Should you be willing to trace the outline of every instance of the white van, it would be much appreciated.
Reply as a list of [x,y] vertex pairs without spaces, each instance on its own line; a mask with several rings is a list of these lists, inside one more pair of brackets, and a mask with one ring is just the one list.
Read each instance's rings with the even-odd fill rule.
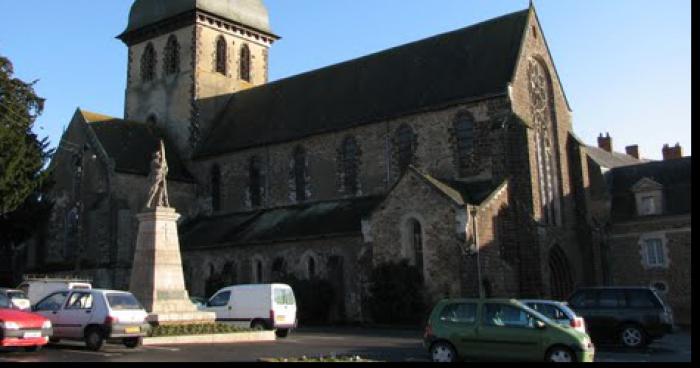
[[38,277],[25,277],[24,281],[16,288],[22,290],[30,301],[31,305],[34,305],[50,294],[57,291],[78,289],[83,290],[88,290],[92,289],[91,281],[73,278],[60,278]]
[[260,284],[256,285],[241,285],[224,288],[216,293],[201,310],[216,313],[217,322],[227,323],[242,327],[249,327],[256,330],[276,330],[276,335],[283,338],[288,336],[289,332],[297,326],[297,307],[293,290],[289,285],[279,284]]

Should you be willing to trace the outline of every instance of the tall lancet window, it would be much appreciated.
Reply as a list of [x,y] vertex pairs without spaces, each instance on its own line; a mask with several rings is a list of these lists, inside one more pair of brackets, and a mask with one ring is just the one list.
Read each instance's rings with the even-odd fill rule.
[[168,40],[164,52],[164,74],[169,75],[178,74],[180,71],[180,46],[176,36],[175,35],[171,35]]
[[300,146],[295,149],[294,153],[293,162],[293,171],[295,187],[295,197],[297,202],[299,202],[307,200],[307,155],[306,150]]
[[251,206],[254,208],[262,206],[263,202],[264,194],[264,177],[262,163],[259,157],[256,156],[251,159],[250,163],[249,186],[250,198]]
[[395,142],[396,142],[398,159],[397,161],[400,174],[405,172],[409,165],[413,164],[415,159],[416,143],[416,136],[412,128],[408,125],[405,124],[400,126],[396,133]]
[[347,137],[344,141],[342,147],[342,159],[341,163],[342,167],[342,171],[343,189],[346,194],[356,196],[359,191],[359,147],[357,141],[354,137]]
[[152,43],[148,43],[142,55],[141,60],[141,77],[142,81],[147,82],[151,81],[155,79],[156,63],[156,52],[154,47]]
[[251,52],[249,46],[246,44],[244,44],[241,49],[240,54],[240,79],[249,82],[251,81]]
[[558,183],[558,174],[556,156],[556,134],[554,121],[551,80],[544,66],[539,60],[531,59],[528,68],[532,120],[535,128],[536,152],[537,166],[543,217],[545,223],[551,225],[559,225],[560,199]]
[[227,73],[227,46],[225,38],[221,36],[217,39],[216,50],[216,72],[226,76]]
[[456,143],[459,175],[463,177],[468,175],[474,152],[474,120],[471,114],[465,112],[458,115],[454,123],[454,130],[456,138]]

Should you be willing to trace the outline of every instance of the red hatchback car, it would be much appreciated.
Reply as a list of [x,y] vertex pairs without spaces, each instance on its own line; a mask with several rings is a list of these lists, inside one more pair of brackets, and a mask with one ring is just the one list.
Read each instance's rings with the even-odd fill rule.
[[21,347],[28,351],[37,351],[47,344],[52,334],[52,326],[50,321],[42,316],[37,314],[10,309],[10,300],[6,297],[0,294],[0,348],[9,347]]

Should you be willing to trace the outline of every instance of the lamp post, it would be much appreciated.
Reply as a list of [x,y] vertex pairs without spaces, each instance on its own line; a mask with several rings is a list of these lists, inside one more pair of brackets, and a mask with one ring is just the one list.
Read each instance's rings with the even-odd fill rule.
[[476,261],[477,278],[479,298],[482,299],[484,298],[484,293],[481,273],[480,250],[478,239],[478,228],[477,223],[478,207],[472,207],[470,213],[472,218],[473,230],[473,240],[474,250]]

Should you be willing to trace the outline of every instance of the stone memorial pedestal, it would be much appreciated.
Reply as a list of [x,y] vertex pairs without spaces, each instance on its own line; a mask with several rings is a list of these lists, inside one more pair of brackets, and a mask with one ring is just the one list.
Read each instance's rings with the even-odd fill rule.
[[130,290],[142,304],[149,314],[148,322],[157,325],[200,323],[214,323],[216,317],[215,313],[198,311],[197,307],[191,302],[185,286],[177,225],[177,220],[181,217],[173,208],[161,207],[156,208],[137,215],[139,227],[136,247],[130,282]]

